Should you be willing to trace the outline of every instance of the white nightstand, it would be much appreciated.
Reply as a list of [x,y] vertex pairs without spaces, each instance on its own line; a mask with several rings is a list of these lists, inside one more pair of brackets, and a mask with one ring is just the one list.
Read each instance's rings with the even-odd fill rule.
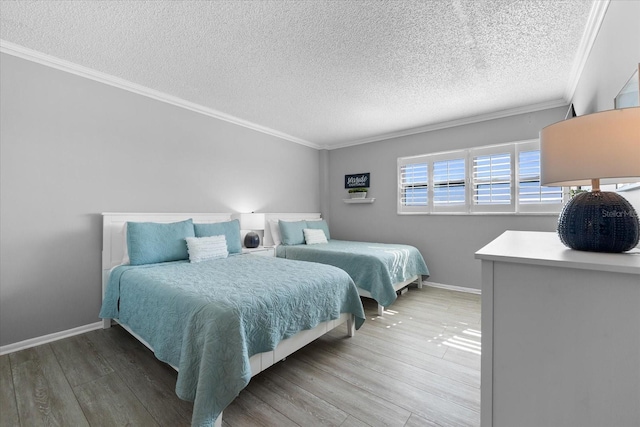
[[275,247],[269,246],[260,246],[256,248],[242,248],[242,254],[248,254],[260,256],[271,256],[271,257],[275,256]]

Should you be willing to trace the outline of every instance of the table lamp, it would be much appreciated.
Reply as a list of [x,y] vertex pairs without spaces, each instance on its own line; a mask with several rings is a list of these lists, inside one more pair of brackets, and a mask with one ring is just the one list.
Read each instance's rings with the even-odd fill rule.
[[638,244],[640,233],[638,216],[632,205],[618,193],[601,191],[600,184],[640,182],[640,107],[606,111],[573,118],[545,127],[540,133],[541,169],[541,186],[574,186],[591,185],[591,191],[577,194],[563,207],[558,222],[558,232],[560,239],[567,247],[578,250],[600,252],[622,252],[630,250]]
[[240,213],[240,225],[241,229],[246,230],[251,230],[245,235],[244,242],[244,246],[247,248],[257,248],[260,244],[260,236],[254,230],[264,230],[265,226],[265,215],[262,213]]

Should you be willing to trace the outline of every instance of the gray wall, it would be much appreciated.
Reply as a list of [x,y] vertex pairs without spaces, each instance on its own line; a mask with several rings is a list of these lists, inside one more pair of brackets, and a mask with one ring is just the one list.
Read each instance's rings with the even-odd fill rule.
[[[480,288],[480,264],[472,258],[475,251],[506,230],[525,230],[554,231],[557,216],[474,216],[434,215],[402,216],[396,214],[396,161],[398,157],[532,138],[536,138],[540,129],[546,125],[563,119],[567,109],[558,109],[528,114],[436,131],[332,151],[327,159],[330,191],[330,199],[321,206],[331,224],[332,236],[338,238],[388,242],[401,242],[416,245],[425,257],[432,273],[430,281],[472,288]],[[637,22],[640,11],[640,1],[611,1],[603,22],[579,80],[573,99],[578,116],[614,108],[613,99],[640,63],[640,27]],[[373,205],[346,205],[341,200],[346,197],[342,177],[348,173],[371,172],[372,188],[369,196],[377,198]]]
[[614,99],[633,73],[637,69],[640,62],[640,27],[638,23],[640,15],[640,1],[625,1],[615,0],[610,3],[603,22],[590,54],[586,62],[572,101],[576,109],[577,116],[614,108]]
[[[434,282],[479,288],[479,263],[473,259],[473,253],[506,229],[554,230],[556,216],[397,216],[396,211],[396,157],[537,137],[540,127],[564,117],[564,109],[534,113],[332,151],[318,151],[4,54],[0,58],[1,95],[0,121],[0,346],[96,322],[100,303],[101,211],[319,211],[329,218],[334,238],[403,242],[419,246],[429,264]],[[578,85],[573,101],[579,115],[612,108],[613,99],[640,60],[639,1],[612,1]],[[377,199],[373,205],[345,205],[344,174],[370,171],[372,176],[371,196]],[[252,169],[258,171],[244,184]]]
[[[397,215],[397,182],[396,161],[399,157],[537,138],[540,128],[563,119],[567,109],[563,107],[553,109],[434,131],[330,151],[328,162],[330,197],[325,214],[330,224],[332,238],[410,244],[416,246],[424,256],[431,273],[430,281],[457,286],[480,289],[480,262],[474,259],[474,253],[506,230],[554,231],[558,215],[536,216],[526,215]],[[377,198],[373,204],[345,204],[342,199],[348,197],[344,188],[344,174],[371,172],[371,189],[367,196]]]
[[[609,5],[606,15],[582,74],[574,95],[573,101],[578,115],[613,109],[615,97],[626,83],[640,62],[640,26],[637,21],[640,16],[640,1],[612,1]],[[640,187],[636,189],[619,193],[634,205],[636,212],[640,212]]]
[[8,55],[1,55],[0,189],[0,346],[97,322],[101,299],[101,211],[143,212],[319,211],[319,151],[122,90]]

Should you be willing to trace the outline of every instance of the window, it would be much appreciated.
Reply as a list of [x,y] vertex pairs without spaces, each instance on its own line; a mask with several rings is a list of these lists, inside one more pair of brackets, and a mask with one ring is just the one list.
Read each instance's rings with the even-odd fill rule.
[[514,168],[513,163],[512,148],[508,146],[491,146],[468,150],[473,161],[472,179],[473,203],[470,207],[471,212],[514,212],[513,175]]
[[521,203],[525,204],[541,202],[543,198],[542,193],[542,188],[540,184],[540,152],[536,150],[537,151],[524,151],[519,153],[519,195]]
[[415,163],[417,164],[402,165],[400,171],[402,187],[401,201],[404,206],[427,206],[428,202],[428,167],[427,163]]
[[466,190],[466,154],[457,151],[430,155],[402,158],[398,158],[398,212],[405,213],[446,212],[465,212]]
[[540,156],[539,143],[535,140],[534,142],[522,143],[516,146],[518,155],[518,197],[520,208],[520,212],[535,212],[556,211],[555,207],[562,206],[563,200],[563,188],[542,186],[540,182]]
[[437,161],[433,163],[433,203],[438,206],[455,205],[465,204],[465,162],[463,158],[461,159],[456,159]]
[[530,141],[490,146],[410,157],[398,158],[398,214],[417,213],[502,213],[559,212],[563,202],[563,187],[548,187],[540,185],[540,162],[539,141]]

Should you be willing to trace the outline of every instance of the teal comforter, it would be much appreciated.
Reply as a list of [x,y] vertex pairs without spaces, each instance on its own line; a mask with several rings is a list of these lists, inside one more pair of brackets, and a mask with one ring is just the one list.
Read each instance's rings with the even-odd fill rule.
[[280,341],[328,320],[337,319],[342,312],[355,314],[357,329],[364,323],[364,312],[354,283],[344,271],[326,265],[291,261],[278,258],[240,255],[227,258],[192,264],[185,261],[139,266],[119,266],[112,271],[100,314],[100,318],[115,318],[129,327],[152,346],[157,358],[179,368],[176,391],[180,398],[194,402],[192,426],[210,426],[222,411],[249,382],[251,375],[249,359],[252,355],[274,349]]
[[392,304],[397,297],[392,284],[403,282],[415,275],[429,275],[429,271],[423,258],[417,248],[408,245],[345,241],[330,239],[328,244],[300,245],[287,246],[283,245],[277,247],[277,257],[321,263],[335,266],[345,270],[359,287],[369,292],[374,299],[381,305],[386,307]]

